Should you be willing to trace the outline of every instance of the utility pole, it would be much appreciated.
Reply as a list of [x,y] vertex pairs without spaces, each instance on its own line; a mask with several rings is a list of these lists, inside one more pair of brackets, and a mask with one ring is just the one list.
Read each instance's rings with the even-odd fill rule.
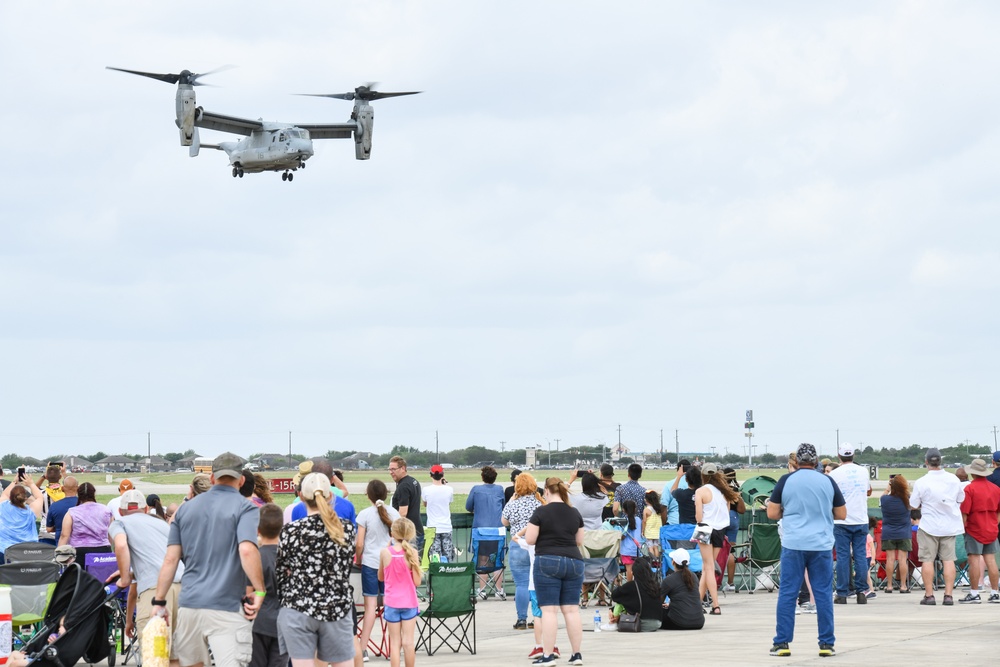
[[150,432],[147,432],[147,455],[148,463],[150,467],[152,466],[151,457],[151,436]]
[[440,464],[439,443],[439,434],[437,430],[435,432],[435,440],[436,458],[436,462]]
[[664,459],[664,445],[663,430],[661,427],[660,434],[660,463],[663,463]]
[[994,439],[995,443],[994,448],[994,452],[998,451],[997,436],[997,426],[994,426],[993,429]]
[[504,451],[505,441],[500,441],[501,447],[501,452],[503,453]]
[[680,459],[679,450],[679,431],[675,429],[675,451],[677,459],[678,463]]
[[552,468],[551,467],[551,440],[547,440],[548,456],[548,467]]
[[622,444],[621,433],[621,426],[619,423],[618,428],[618,444],[620,445]]
[[288,466],[291,467],[292,463],[291,464],[292,458],[292,433],[290,430],[288,433]]

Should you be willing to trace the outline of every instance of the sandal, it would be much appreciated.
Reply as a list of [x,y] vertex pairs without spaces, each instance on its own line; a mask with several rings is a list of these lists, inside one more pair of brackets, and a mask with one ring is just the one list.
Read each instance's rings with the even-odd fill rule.
[[887,588],[882,591],[886,594],[891,594],[894,592],[892,588]]
[[709,615],[721,615],[721,611],[720,607],[716,606],[714,606],[709,613]]
[[900,589],[899,593],[902,594],[909,594],[912,592],[911,589],[907,589]]

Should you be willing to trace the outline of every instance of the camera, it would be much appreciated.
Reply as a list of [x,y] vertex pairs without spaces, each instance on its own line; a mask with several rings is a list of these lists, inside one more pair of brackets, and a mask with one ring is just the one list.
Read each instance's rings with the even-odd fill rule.
[[610,525],[618,527],[622,527],[628,524],[628,517],[612,517],[607,520]]

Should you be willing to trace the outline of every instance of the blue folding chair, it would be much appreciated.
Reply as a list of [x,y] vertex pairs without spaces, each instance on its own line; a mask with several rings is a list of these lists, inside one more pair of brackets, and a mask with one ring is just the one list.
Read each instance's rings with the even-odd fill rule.
[[[491,590],[498,598],[506,599],[506,594],[503,589],[503,580],[505,568],[505,560],[507,548],[506,535],[506,527],[481,527],[472,529],[472,562],[474,563],[476,574],[488,576],[478,595],[485,600]],[[501,572],[499,576],[495,575],[497,571]]]
[[690,571],[700,574],[703,568],[703,562],[698,544],[690,539],[695,529],[695,524],[669,524],[661,527],[660,532],[660,541],[663,554],[661,558],[661,576],[665,577],[672,568],[673,564],[667,554],[672,550],[678,548],[683,548],[688,550],[690,557],[688,567]]

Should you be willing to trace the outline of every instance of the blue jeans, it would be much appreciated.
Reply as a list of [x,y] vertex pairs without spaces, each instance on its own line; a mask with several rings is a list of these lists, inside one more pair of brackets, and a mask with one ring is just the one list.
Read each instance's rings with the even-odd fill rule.
[[776,633],[773,643],[790,643],[794,638],[795,615],[798,594],[804,580],[804,574],[807,570],[816,605],[818,626],[818,643],[834,645],[834,617],[832,593],[833,579],[833,560],[831,551],[803,551],[790,549],[783,547],[781,553],[781,564],[780,581],[776,611]]
[[528,591],[530,570],[530,557],[527,551],[512,541],[509,546],[508,557],[508,562],[515,585],[515,609],[518,620],[526,620],[530,596]]
[[836,524],[834,528],[835,549],[837,554],[836,569],[836,596],[841,597],[847,597],[849,588],[851,561],[851,552],[852,548],[855,574],[855,592],[867,592],[868,568],[867,564],[866,547],[868,528],[867,524],[857,525],[846,525]]
[[533,571],[536,596],[540,607],[579,605],[584,575],[584,564],[582,559],[553,555],[536,555]]

